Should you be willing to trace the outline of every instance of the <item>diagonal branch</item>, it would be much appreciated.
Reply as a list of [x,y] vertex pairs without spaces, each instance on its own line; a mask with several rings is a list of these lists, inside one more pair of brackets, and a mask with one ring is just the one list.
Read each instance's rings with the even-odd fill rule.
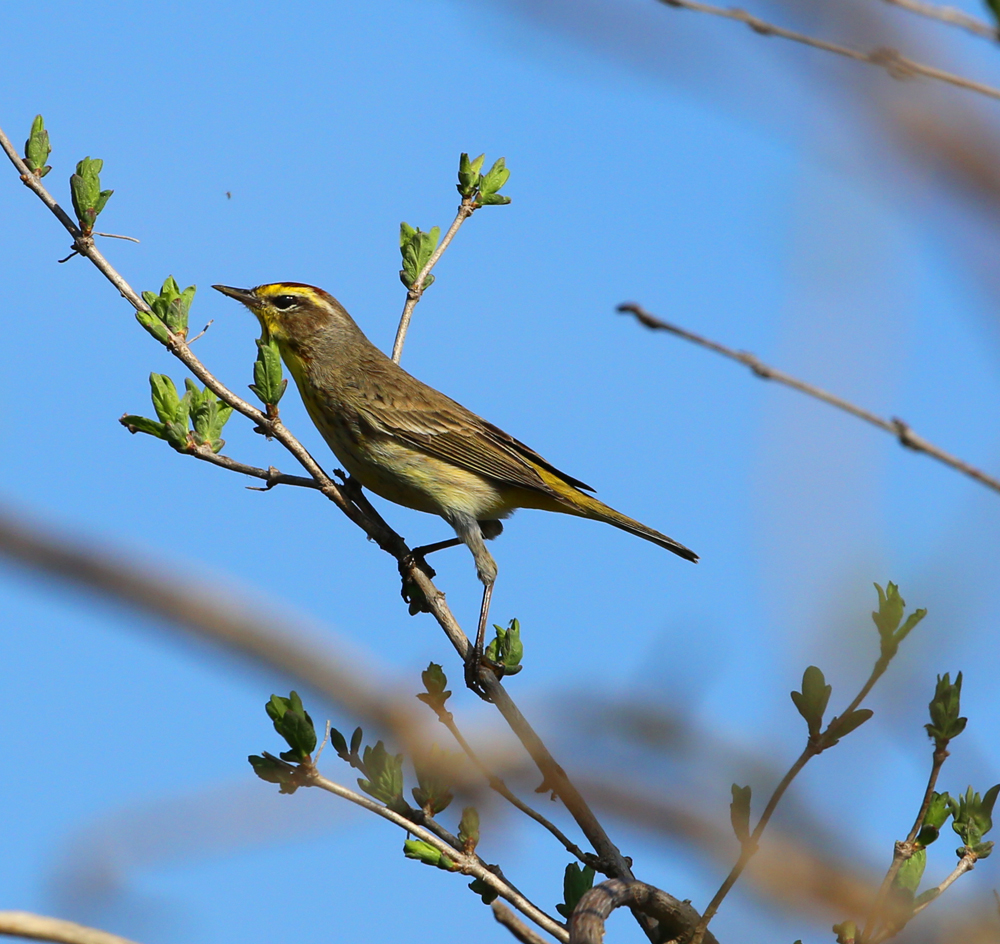
[[657,318],[635,303],[626,303],[618,306],[618,312],[633,314],[640,323],[653,330],[663,330],[745,365],[759,378],[775,381],[838,408],[895,436],[902,445],[914,451],[924,453],[996,491],[1000,492],[1000,480],[985,473],[961,459],[943,450],[914,432],[909,425],[899,418],[885,419],[822,389],[762,363],[754,354],[733,349]]
[[[272,419],[231,391],[215,378],[194,354],[183,338],[168,332],[168,349],[204,384],[226,403],[255,423],[284,446],[301,464],[317,484],[317,488],[384,550],[395,558],[404,577],[421,592],[427,607],[463,661],[468,659],[472,645],[448,606],[444,596],[411,553],[403,538],[384,522],[366,500],[354,500],[330,478],[318,463],[278,419]],[[484,666],[479,674],[481,683],[542,774],[546,785],[558,795],[595,850],[607,875],[628,880],[634,879],[630,864],[611,840],[589,806],[516,706],[496,676]],[[137,310],[148,311],[148,306],[96,248],[92,237],[85,236],[26,165],[6,135],[0,129],[0,145],[21,176],[22,182],[40,198],[73,237],[73,249],[91,260],[99,270]],[[644,929],[651,940],[656,930],[644,921]]]
[[1000,99],[1000,89],[917,62],[902,55],[897,50],[887,47],[879,47],[867,52],[817,38],[781,27],[763,20],[738,8],[726,8],[692,0],[658,0],[664,5],[732,20],[743,23],[759,34],[778,37],[884,69],[891,78],[902,79],[920,77],[939,81],[995,99]]
[[1000,32],[996,26],[953,7],[923,2],[919,0],[884,0],[887,4],[901,8],[926,18],[958,27],[979,36],[996,41],[1000,38]]
[[327,779],[315,772],[315,768],[308,769],[304,764],[298,770],[301,775],[300,785],[313,786],[334,794],[386,819],[434,847],[456,866],[456,870],[477,879],[490,887],[514,907],[564,944],[570,940],[566,930],[556,921],[538,908],[509,884],[494,873],[477,855],[464,853],[456,849],[433,833],[416,824],[385,806]]
[[136,944],[131,940],[111,933],[72,922],[22,911],[0,911],[0,935],[54,942],[58,944]]

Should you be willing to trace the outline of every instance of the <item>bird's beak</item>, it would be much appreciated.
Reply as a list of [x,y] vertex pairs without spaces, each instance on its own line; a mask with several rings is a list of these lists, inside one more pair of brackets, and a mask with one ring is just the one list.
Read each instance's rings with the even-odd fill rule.
[[236,288],[218,284],[211,286],[216,290],[242,303],[253,311],[261,307],[261,300],[254,294],[252,290]]

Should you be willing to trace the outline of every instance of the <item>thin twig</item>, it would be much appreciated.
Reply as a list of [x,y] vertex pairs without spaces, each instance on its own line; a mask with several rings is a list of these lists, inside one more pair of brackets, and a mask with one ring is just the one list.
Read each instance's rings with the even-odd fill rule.
[[520,800],[507,786],[503,780],[491,771],[468,742],[458,728],[451,711],[431,705],[439,721],[447,727],[463,751],[480,771],[488,783],[489,787],[526,815],[548,830],[564,847],[572,855],[584,863],[593,866],[599,864],[594,855],[585,853],[563,833],[560,829],[541,814]]
[[0,911],[0,935],[55,942],[59,944],[136,944],[129,939],[107,932],[68,921],[23,911]]
[[424,291],[427,277],[466,219],[478,208],[472,197],[463,197],[454,220],[443,238],[408,290],[406,299],[392,349],[392,360],[399,364],[412,314]]
[[[221,384],[204,366],[180,336],[169,334],[167,348],[190,369],[195,376],[221,399],[273,436],[299,461],[316,482],[316,487],[384,550],[395,558],[407,577],[422,594],[429,610],[464,662],[473,647],[445,601],[444,595],[412,556],[406,543],[368,504],[351,501],[279,420],[270,418]],[[611,840],[588,805],[523,716],[494,674],[484,669],[480,678],[495,705],[538,767],[547,785],[557,793],[604,864],[608,874],[627,880],[634,880],[631,867]],[[80,230],[26,166],[1,128],[0,145],[20,174],[22,180],[46,205],[74,238],[74,248],[92,261],[99,270],[138,311],[149,307]],[[648,922],[643,922],[644,929],[650,937],[653,931]]]
[[522,944],[548,944],[547,940],[543,938],[526,925],[497,899],[490,904],[493,914],[498,923],[502,925]]
[[303,773],[301,786],[314,786],[343,798],[386,819],[436,848],[455,864],[456,870],[479,880],[488,885],[515,908],[539,926],[565,944],[569,941],[569,935],[563,926],[536,906],[493,872],[475,855],[468,855],[453,847],[432,832],[414,823],[405,817],[366,797],[325,778],[318,773],[300,768]]
[[775,36],[881,68],[892,78],[905,79],[917,76],[942,82],[995,99],[1000,99],[1000,89],[959,76],[918,62],[903,56],[896,49],[880,47],[867,52],[816,38],[777,26],[737,8],[725,8],[692,0],[658,0],[664,5],[720,17],[744,23],[759,34]]
[[961,28],[976,35],[995,41],[1000,37],[996,26],[953,7],[921,2],[921,0],[884,0],[887,4],[902,8],[921,16]]
[[846,400],[763,363],[752,353],[733,349],[665,321],[651,314],[637,304],[627,303],[618,306],[617,311],[633,314],[642,325],[655,330],[663,330],[743,364],[760,378],[775,381],[838,408],[895,436],[902,445],[914,451],[924,453],[996,491],[1000,492],[1000,479],[990,476],[961,459],[946,452],[914,432],[906,422],[896,417],[888,420],[857,406]]
[[909,833],[904,841],[895,843],[893,858],[876,895],[864,926],[861,941],[871,941],[870,936],[881,917],[882,910],[894,880],[904,862],[912,857],[917,848],[915,842],[933,798],[937,780],[943,765],[949,754],[943,743],[937,742],[932,757],[932,767],[918,813]]
[[757,851],[760,839],[785,792],[808,761],[831,746],[831,731],[837,718],[846,718],[859,707],[888,666],[888,660],[881,655],[865,683],[846,709],[830,722],[821,734],[810,737],[804,750],[786,773],[772,794],[753,832],[741,845],[741,852],[736,863],[705,910],[699,923],[690,939],[690,944],[701,944],[707,927],[725,898]]

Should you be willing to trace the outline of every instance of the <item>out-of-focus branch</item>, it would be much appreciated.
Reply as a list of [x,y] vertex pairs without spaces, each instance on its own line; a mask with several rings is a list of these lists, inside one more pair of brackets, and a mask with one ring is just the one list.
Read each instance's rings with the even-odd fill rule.
[[995,99],[1000,99],[1000,89],[935,68],[905,57],[896,50],[888,47],[880,47],[867,52],[813,37],[775,25],[737,8],[725,8],[693,0],[658,0],[664,5],[732,20],[743,23],[759,34],[778,37],[884,69],[889,76],[898,79],[920,77],[939,81]]
[[136,944],[129,939],[107,932],[68,921],[21,911],[0,911],[0,935],[17,937],[68,944]]
[[[351,713],[393,733],[402,743],[412,745],[416,732],[411,710],[365,685],[361,670],[352,667],[344,657],[326,658],[317,642],[319,634],[309,634],[288,622],[260,616],[217,587],[201,585],[184,576],[163,577],[126,560],[126,555],[101,552],[94,541],[76,542],[16,519],[0,505],[0,554],[13,562],[97,592],[160,619],[166,620],[198,637],[214,642],[268,667],[280,669],[318,691]],[[330,644],[330,632],[323,632],[323,640]]]
[[888,420],[861,408],[844,399],[765,364],[751,353],[730,348],[656,317],[635,303],[623,303],[616,308],[620,312],[633,314],[640,323],[651,329],[666,331],[745,365],[759,378],[775,381],[840,409],[894,435],[904,447],[924,453],[996,491],[1000,492],[1000,480],[985,473],[961,459],[946,452],[914,432],[903,420],[896,418]]
[[905,9],[918,15],[940,22],[955,26],[982,37],[996,41],[1000,38],[1000,32],[997,27],[956,8],[923,2],[919,0],[884,0],[887,4]]
[[[613,879],[603,882],[583,894],[574,910],[569,922],[570,944],[599,944],[603,941],[605,922],[613,910],[620,907],[627,907],[645,914],[659,922],[660,940],[664,944],[686,941],[699,921],[699,915],[689,902],[683,902],[657,888],[638,881],[629,882]],[[706,931],[703,938],[708,944],[718,944],[713,935]]]

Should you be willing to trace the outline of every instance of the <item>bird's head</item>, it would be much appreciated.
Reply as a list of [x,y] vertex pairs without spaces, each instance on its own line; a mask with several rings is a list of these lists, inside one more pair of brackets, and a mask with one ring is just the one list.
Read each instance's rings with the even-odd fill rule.
[[242,303],[254,313],[266,333],[281,345],[296,345],[332,328],[355,332],[359,330],[346,311],[335,298],[320,288],[297,282],[282,282],[262,285],[251,289],[241,289],[223,285],[212,285],[214,289]]

